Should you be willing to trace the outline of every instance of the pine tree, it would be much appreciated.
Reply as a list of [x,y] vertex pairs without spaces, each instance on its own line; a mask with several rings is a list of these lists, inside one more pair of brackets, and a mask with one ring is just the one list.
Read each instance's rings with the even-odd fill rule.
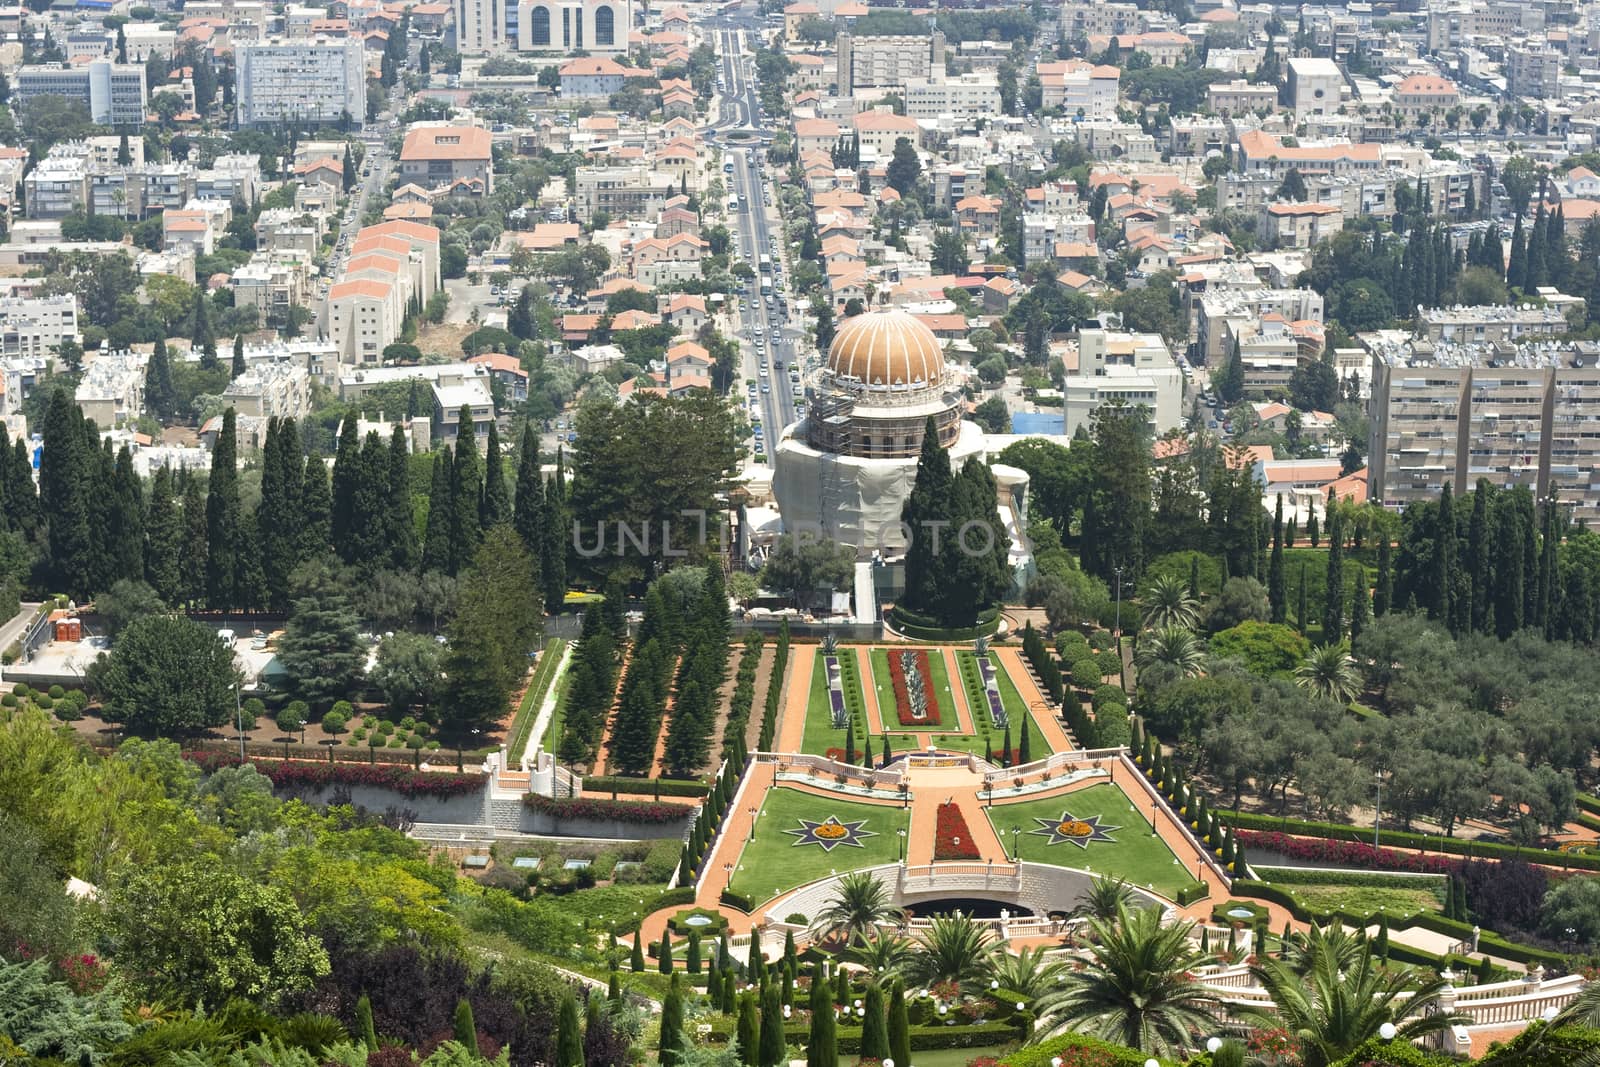
[[904,988],[900,980],[896,979],[892,986],[887,1019],[889,1053],[897,1064],[902,1063],[911,1064],[911,1058],[908,1011],[905,998]]
[[512,517],[512,506],[507,483],[505,478],[496,422],[491,421],[487,441],[483,490],[480,512],[481,528],[486,530],[502,523],[510,522]]
[[103,532],[112,557],[112,574],[114,578],[141,579],[145,572],[145,544],[144,505],[141,483],[133,468],[131,453],[127,445],[122,445],[116,457],[107,529]]
[[223,415],[222,427],[213,450],[206,505],[208,557],[206,571],[206,597],[209,607],[227,609],[235,606],[240,540],[240,506],[237,465],[236,414],[231,406]]
[[453,512],[450,474],[452,463],[450,450],[447,448],[434,456],[422,559],[422,570],[448,573],[451,569],[451,544],[450,531]]
[[1268,588],[1270,621],[1277,624],[1285,623],[1287,611],[1287,593],[1284,554],[1283,498],[1281,493],[1277,498],[1272,534],[1272,547],[1268,571]]
[[208,527],[205,490],[197,477],[186,477],[183,484],[181,517],[182,523],[182,544],[180,556],[182,564],[179,574],[182,601],[191,604],[199,603],[205,596],[205,580],[209,565]]
[[360,441],[357,418],[354,412],[348,412],[341,425],[331,474],[332,490],[331,539],[335,550],[347,564],[355,560],[354,547],[359,519],[356,498],[361,476]]
[[747,992],[738,997],[738,1013],[736,1023],[736,1042],[741,1063],[746,1067],[756,1067],[759,1055],[760,1025],[758,1016],[756,995],[751,992]]
[[1505,275],[1506,284],[1513,289],[1526,289],[1527,273],[1527,245],[1523,227],[1523,219],[1520,213],[1516,216],[1511,238],[1508,263]]

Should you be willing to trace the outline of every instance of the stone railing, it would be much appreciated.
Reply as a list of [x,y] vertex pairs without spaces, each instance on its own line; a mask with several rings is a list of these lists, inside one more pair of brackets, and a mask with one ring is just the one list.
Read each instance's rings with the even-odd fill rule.
[[965,891],[1015,894],[1021,890],[1021,865],[1015,863],[989,864],[939,863],[919,866],[908,866],[901,869],[896,889],[901,895],[930,893],[955,894]]

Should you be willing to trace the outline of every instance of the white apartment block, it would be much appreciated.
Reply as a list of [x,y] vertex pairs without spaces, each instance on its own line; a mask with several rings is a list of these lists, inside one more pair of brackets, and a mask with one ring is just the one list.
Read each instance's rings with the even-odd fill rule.
[[1000,96],[996,75],[986,72],[974,72],[957,76],[932,79],[914,79],[906,83],[904,93],[906,115],[914,119],[933,119],[950,114],[959,120],[992,118],[1000,113]]
[[85,417],[93,420],[98,427],[109,429],[138,418],[142,413],[145,368],[149,358],[148,354],[127,351],[105,353],[88,363],[75,393],[75,399]]
[[1323,297],[1313,289],[1280,289],[1258,288],[1249,290],[1227,290],[1205,294],[1200,299],[1196,310],[1197,360],[1202,363],[1217,361],[1228,354],[1232,338],[1242,333],[1244,325],[1274,314],[1291,323],[1299,321],[1323,323],[1325,311]]
[[52,95],[83,103],[88,108],[92,121],[106,125],[136,127],[144,123],[148,100],[144,65],[137,63],[120,64],[107,59],[95,59],[87,63],[69,67],[36,65],[19,67],[11,76],[13,102],[23,103],[40,96]]
[[42,357],[53,360],[53,351],[65,340],[79,340],[77,299],[73,294],[52,296],[14,296],[0,297],[0,357]]
[[644,166],[610,166],[606,167],[580,167],[576,169],[574,193],[579,220],[586,223],[598,212],[604,211],[613,219],[635,219],[654,221],[668,199],[677,193],[678,185],[670,175]]
[[171,55],[177,38],[177,30],[166,29],[156,23],[142,22],[129,22],[122,27],[127,50],[127,58],[130,63],[143,64],[153,55]]
[[405,303],[398,284],[368,279],[337,282],[328,290],[325,335],[340,352],[340,363],[371,367],[381,363],[383,349],[398,339],[405,315]]
[[241,414],[265,418],[276,417],[301,418],[311,410],[311,379],[306,367],[287,362],[259,362],[231,381],[222,394],[223,399]]
[[1144,17],[1136,4],[1119,2],[1099,3],[1092,0],[1069,0],[1061,6],[1060,23],[1063,38],[1072,41],[1093,36],[1131,35],[1143,32],[1146,27]]
[[1068,117],[1081,120],[1100,120],[1113,118],[1116,114],[1121,72],[1114,66],[1094,65],[1078,60],[1039,63],[1043,107],[1060,108]]
[[258,252],[232,273],[229,284],[235,295],[235,305],[256,307],[261,322],[270,325],[280,325],[288,321],[289,308],[309,304],[312,260],[310,256],[294,252]]
[[1514,96],[1545,100],[1560,100],[1560,76],[1564,60],[1558,52],[1543,43],[1530,44],[1507,47],[1505,65],[1507,91]]
[[933,29],[927,38],[916,36],[855,36],[847,32],[837,35],[835,52],[840,95],[853,95],[857,89],[901,88],[913,81],[929,79],[934,71],[943,72],[945,43],[943,34]]
[[1527,305],[1513,306],[1459,306],[1425,309],[1420,313],[1419,332],[1433,342],[1484,343],[1554,335],[1567,332],[1568,327],[1560,307]]
[[1094,414],[1100,406],[1121,398],[1130,405],[1148,408],[1150,430],[1154,438],[1182,424],[1183,377],[1164,341],[1156,334],[1138,334],[1094,328],[1080,332],[1078,368],[1065,377],[1063,391],[1064,433],[1070,437],[1080,428],[1090,429]]
[[236,91],[237,122],[242,126],[273,123],[289,119],[326,123],[348,120],[355,127],[363,124],[366,111],[366,66],[363,41],[359,38],[320,38],[266,41],[247,44],[236,49]]

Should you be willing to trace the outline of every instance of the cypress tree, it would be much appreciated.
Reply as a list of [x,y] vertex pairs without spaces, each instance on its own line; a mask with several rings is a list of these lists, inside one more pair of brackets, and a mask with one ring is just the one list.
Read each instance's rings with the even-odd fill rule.
[[236,332],[233,336],[233,366],[229,368],[228,373],[229,378],[236,378],[245,372],[244,353],[244,334]]
[[145,579],[166,605],[177,606],[181,599],[180,561],[183,542],[182,523],[173,494],[173,484],[171,470],[163,465],[152,477],[145,518],[146,543],[145,564]]
[[299,560],[303,561],[329,552],[331,545],[331,489],[327,464],[314,452],[306,457],[301,477],[300,539]]
[[1522,289],[1526,287],[1527,275],[1527,246],[1523,226],[1523,217],[1520,212],[1515,219],[1511,239],[1508,262],[1505,274],[1505,281],[1508,286],[1515,289]]
[[105,533],[112,557],[113,577],[140,580],[145,572],[145,549],[144,504],[141,483],[133,468],[131,453],[126,444],[118,450],[114,472],[108,528]]
[[575,995],[569,990],[562,998],[558,1016],[554,1060],[552,1067],[584,1067],[583,1047],[583,1039]]
[[776,983],[768,982],[762,990],[761,1014],[757,1061],[759,1067],[777,1067],[786,1061],[784,1055],[786,1044],[780,990]]
[[447,448],[434,456],[429,498],[429,507],[425,528],[422,559],[422,570],[448,573],[451,568],[451,521],[454,510],[451,495],[451,478],[452,461],[450,450]]
[[1011,767],[1014,763],[1012,756],[1012,741],[1009,720],[1003,730],[1003,744],[1001,756],[1002,766],[1007,767]]
[[1021,721],[1017,763],[1025,765],[1031,761],[1031,753],[1029,721],[1025,716]]
[[813,966],[812,974],[810,1004],[811,1016],[807,1047],[807,1064],[835,1064],[837,1060],[835,1011],[828,984],[822,972],[822,966],[819,961]]
[[696,975],[701,972],[700,939],[697,932],[691,931],[688,938],[686,957],[686,969],[689,974]]
[[520,448],[514,500],[513,525],[521,537],[536,565],[535,585],[542,584],[537,568],[543,554],[543,523],[544,495],[537,436],[530,422],[525,426]]
[[386,507],[385,528],[387,543],[387,566],[394,570],[407,571],[417,565],[418,553],[410,479],[409,447],[404,430],[397,424],[392,431],[387,453],[386,474]]
[[856,755],[854,733],[854,721],[852,717],[847,722],[844,750],[844,763],[853,765],[856,761]]
[[1495,568],[1493,606],[1495,634],[1503,641],[1522,628],[1524,621],[1524,570],[1520,564],[1523,556],[1523,525],[1514,499],[1508,494],[1500,497],[1496,503],[1496,551],[1501,565]]
[[1329,528],[1329,546],[1323,616],[1323,640],[1325,644],[1337,643],[1343,638],[1344,624],[1343,537],[1342,515],[1338,510],[1334,499],[1331,495],[1328,502]]
[[1456,536],[1451,483],[1446,481],[1441,492],[1433,529],[1433,553],[1428,595],[1428,617],[1448,623],[1452,616],[1451,598],[1456,576]]
[[1492,581],[1492,548],[1488,514],[1489,501],[1493,491],[1487,480],[1480,478],[1474,490],[1467,548],[1471,598],[1469,618],[1471,629],[1476,632],[1486,632]]
[[875,1059],[880,1061],[890,1056],[889,1049],[886,1014],[881,985],[874,979],[868,982],[864,999],[864,1016],[862,1020],[860,1055],[862,1059]]
[[746,992],[738,996],[738,1008],[736,1026],[736,1037],[737,1049],[741,1064],[745,1067],[756,1067],[759,1056],[760,1026],[758,1017],[756,997],[754,993]]
[[206,501],[206,538],[209,549],[206,570],[206,595],[209,607],[226,609],[235,606],[236,577],[239,566],[240,506],[238,484],[235,410],[230,407],[223,415],[222,427],[214,447]]
[[641,940],[642,932],[636,929],[630,957],[630,968],[633,973],[642,973],[645,968],[645,959]]
[[608,979],[607,998],[614,1007],[622,1005],[622,998],[620,975],[613,966]]
[[1536,210],[1534,225],[1528,238],[1526,252],[1526,275],[1524,288],[1530,290],[1546,284],[1548,273],[1546,258],[1548,242],[1548,217],[1542,198]]
[[798,965],[797,947],[794,939],[792,930],[786,932],[784,949],[782,958],[785,967],[792,975],[797,973]]
[[1313,503],[1307,525],[1307,536],[1313,549],[1320,547],[1320,530],[1318,517],[1315,510],[1315,506]]
[[871,743],[870,733],[866,732],[864,738],[864,744],[862,766],[869,768],[874,767],[873,753]]
[[1358,564],[1355,569],[1356,576],[1352,599],[1349,623],[1350,640],[1353,645],[1367,627],[1371,616],[1371,607],[1368,594],[1365,567]]
[[486,530],[512,520],[512,506],[504,471],[496,422],[490,421],[485,458],[485,470],[480,515],[481,527]]
[[668,992],[664,998],[658,1047],[658,1056],[661,1067],[676,1067],[684,1048],[684,1008],[679,976],[675,974],[671,977]]
[[1307,632],[1309,624],[1308,614],[1306,567],[1302,562],[1299,573],[1299,585],[1297,611],[1297,621],[1299,630],[1303,633]]
[[911,1064],[911,1052],[909,1044],[909,1020],[903,985],[897,978],[892,985],[887,1019],[889,1053],[896,1063]]
[[571,534],[571,522],[566,500],[564,480],[564,462],[562,452],[558,448],[555,478],[545,487],[541,552],[539,556],[539,564],[545,592],[544,603],[552,614],[563,606],[567,585],[567,555]]
[[1271,622],[1281,624],[1285,622],[1287,611],[1287,595],[1283,538],[1283,499],[1281,493],[1277,498],[1272,530],[1272,547],[1268,571],[1268,588]]
[[164,422],[176,414],[177,396],[172,379],[170,359],[164,340],[157,338],[151,357],[147,363],[144,382],[145,407]]
[[457,440],[451,474],[450,574],[456,574],[468,567],[481,539],[480,500],[482,481],[475,439],[471,431],[472,423],[470,406],[464,405],[459,417],[463,432]]
[[362,472],[360,456],[361,442],[358,433],[358,419],[354,412],[349,412],[343,420],[336,448],[332,472],[332,508],[330,520],[331,542],[344,562],[353,562],[352,543],[358,522],[356,496]]
[[480,1054],[473,1012],[469,1002],[463,998],[458,1000],[453,1019],[453,1039],[460,1044],[475,1058]]
[[369,1053],[377,1050],[378,1044],[374,1024],[370,1000],[364,993],[358,1000],[356,1008],[357,1020],[357,1028],[365,1048]]
[[1191,555],[1190,562],[1188,585],[1188,597],[1197,602],[1201,599],[1199,555]]
[[189,603],[197,603],[205,597],[205,577],[208,569],[209,551],[207,540],[207,522],[206,499],[199,478],[185,476],[181,514],[182,525],[181,569],[178,574],[182,600]]

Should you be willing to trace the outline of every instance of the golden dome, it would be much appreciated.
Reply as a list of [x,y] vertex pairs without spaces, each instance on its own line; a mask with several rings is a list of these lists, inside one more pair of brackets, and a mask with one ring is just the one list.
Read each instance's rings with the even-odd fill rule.
[[909,313],[894,308],[843,318],[828,353],[828,368],[834,376],[854,378],[872,386],[938,385],[943,379],[944,363],[940,343],[929,328]]

